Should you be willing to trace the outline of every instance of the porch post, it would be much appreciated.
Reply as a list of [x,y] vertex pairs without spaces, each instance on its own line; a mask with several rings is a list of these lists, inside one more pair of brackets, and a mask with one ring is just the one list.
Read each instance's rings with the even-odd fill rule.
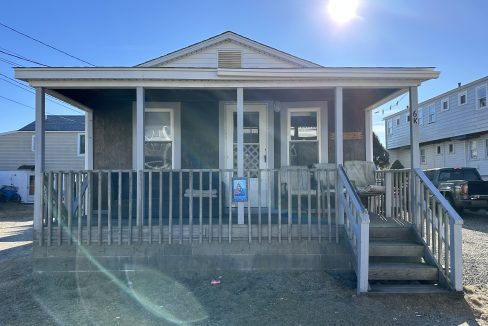
[[[237,89],[237,109],[236,107],[237,115],[237,133],[236,131],[237,137],[237,173],[238,177],[244,177],[244,165],[243,158],[244,160],[243,149],[243,110],[244,112],[243,87]],[[244,224],[244,203],[240,201],[237,205],[238,209],[238,224]]]
[[85,169],[88,170],[93,170],[93,111],[90,110],[85,112]]
[[365,143],[366,157],[366,161],[371,162],[373,161],[373,140],[372,119],[372,110],[366,110],[365,113]]
[[[35,190],[34,213],[34,228],[35,232],[39,232],[42,227],[42,204],[43,182],[43,174],[45,170],[45,89],[37,86],[35,94],[35,144],[36,148],[35,155]],[[36,236],[34,233],[34,241]]]
[[[418,90],[417,86],[409,88],[409,102],[410,124],[410,144],[411,148],[410,159],[411,163],[410,180],[414,180],[414,169],[420,167],[420,153],[419,144],[417,108],[418,106]],[[411,219],[417,224],[417,218],[415,200],[416,202],[415,189],[415,182],[409,182],[410,201],[409,210],[412,215]]]
[[142,172],[144,168],[144,98],[145,96],[143,87],[137,87],[136,92],[136,160],[137,180],[137,184],[136,211],[136,223],[138,226],[141,225],[143,210],[143,182],[144,176]]
[[[336,87],[335,90],[335,151],[336,163],[337,167],[344,164],[343,155],[343,87]],[[336,220],[338,224],[344,224],[344,210],[337,194],[339,193],[339,178],[336,178],[336,201],[335,205],[336,209]]]

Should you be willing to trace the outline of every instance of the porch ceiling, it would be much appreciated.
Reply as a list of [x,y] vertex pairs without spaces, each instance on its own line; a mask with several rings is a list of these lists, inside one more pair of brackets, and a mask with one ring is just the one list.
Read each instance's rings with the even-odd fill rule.
[[[128,103],[136,101],[136,89],[52,89],[54,97],[57,95],[62,99],[74,104],[78,103],[88,108],[95,110],[102,110],[107,104]],[[180,101],[191,102],[220,101],[236,101],[236,91],[233,89],[154,89],[148,88],[145,92],[146,101],[172,101],[176,102]],[[334,102],[334,93],[333,89],[245,89],[244,94],[245,101],[322,101]],[[344,88],[344,107],[356,110],[363,110],[402,90],[398,88]]]

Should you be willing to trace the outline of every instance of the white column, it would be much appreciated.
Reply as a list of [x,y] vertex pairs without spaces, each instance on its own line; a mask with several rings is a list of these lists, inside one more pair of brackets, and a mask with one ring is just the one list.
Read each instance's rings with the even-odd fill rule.
[[[417,112],[418,102],[418,87],[409,87],[409,102],[410,124],[410,145],[411,151],[410,155],[411,165],[410,180],[414,180],[414,176],[413,169],[420,167],[420,160],[419,137],[419,132],[418,115],[417,117],[418,111]],[[415,203],[418,199],[415,193],[415,182],[409,182],[410,199],[409,208],[413,218],[414,224],[418,224],[418,217],[416,213],[416,207]]]
[[43,182],[43,174],[45,170],[45,88],[37,87],[35,95],[35,144],[36,148],[35,155],[35,190],[34,213],[34,230],[39,231],[42,227],[42,204]]
[[143,194],[144,184],[143,186],[144,176],[142,172],[144,168],[144,87],[137,87],[136,92],[136,149],[136,159],[137,181],[136,213],[137,221],[137,225],[141,225],[143,213]]
[[90,110],[85,112],[85,169],[88,170],[93,170],[93,111]]
[[372,119],[372,110],[369,110],[365,111],[365,143],[366,157],[366,161],[371,162],[373,161],[373,140]]
[[[335,151],[336,163],[337,167],[343,164],[343,100],[343,91],[342,87],[336,87],[335,92]],[[344,209],[338,197],[339,182],[339,178],[336,178],[336,216],[336,220],[337,224],[344,224]]]
[[410,157],[411,161],[411,168],[418,168],[420,165],[420,160],[419,137],[419,131],[417,111],[418,103],[418,91],[417,87],[409,87],[409,102],[410,118],[411,116],[410,123],[410,137],[411,153]]
[[344,163],[343,158],[343,91],[342,87],[336,87],[335,92],[335,147],[336,165],[342,164]]
[[[244,160],[243,149],[243,115],[244,109],[243,88],[237,88],[237,109],[236,107],[237,115],[237,132],[236,130],[237,138],[237,171],[238,177],[244,177],[244,163],[243,158]],[[239,202],[237,205],[238,209],[238,224],[244,224],[244,203]]]

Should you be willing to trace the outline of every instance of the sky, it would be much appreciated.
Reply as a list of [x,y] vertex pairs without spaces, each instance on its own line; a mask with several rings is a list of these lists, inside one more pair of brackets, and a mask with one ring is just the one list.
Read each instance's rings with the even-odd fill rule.
[[[96,66],[131,66],[179,49],[229,30],[302,58],[330,67],[434,67],[441,72],[440,78],[423,83],[419,89],[419,102],[457,87],[458,82],[464,84],[488,75],[486,14],[488,10],[488,0],[360,0],[356,17],[349,22],[340,24],[333,20],[327,12],[328,0],[269,0],[145,1],[111,1],[87,0],[75,2],[63,0],[51,1],[2,0],[0,23],[6,25]],[[14,54],[48,66],[87,66],[87,64],[45,46],[0,25],[0,133],[18,129],[34,120],[34,91],[14,81],[13,65],[34,66],[38,65],[6,54]],[[384,140],[384,117],[405,108],[408,103],[408,94],[389,103],[373,113],[373,130]],[[79,110],[50,98],[45,102],[48,114],[81,114]]]

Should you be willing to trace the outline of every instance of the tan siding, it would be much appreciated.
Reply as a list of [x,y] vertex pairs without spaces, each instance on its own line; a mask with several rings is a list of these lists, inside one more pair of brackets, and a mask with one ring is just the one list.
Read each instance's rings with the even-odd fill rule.
[[[46,132],[46,170],[84,169],[84,156],[77,156],[78,136],[78,132]],[[33,132],[18,132],[10,134],[0,135],[0,170],[15,170],[22,165],[34,165],[34,153],[31,149],[31,145]]]

